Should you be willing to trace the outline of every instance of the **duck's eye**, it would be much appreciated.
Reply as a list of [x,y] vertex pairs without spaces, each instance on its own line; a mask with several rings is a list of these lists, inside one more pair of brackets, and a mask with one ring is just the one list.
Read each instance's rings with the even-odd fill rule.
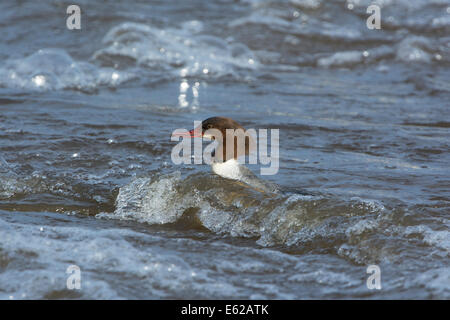
[[211,123],[210,125],[209,123],[207,126],[207,129],[211,129],[212,127]]

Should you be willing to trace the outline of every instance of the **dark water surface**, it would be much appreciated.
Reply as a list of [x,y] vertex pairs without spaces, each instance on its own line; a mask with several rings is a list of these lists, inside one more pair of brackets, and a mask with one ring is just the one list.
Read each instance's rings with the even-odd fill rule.
[[[382,30],[369,30],[366,25],[368,1],[281,0],[149,1],[77,1],[82,11],[82,30],[69,31],[66,27],[66,1],[1,1],[0,5],[0,254],[0,299],[80,298],[234,298],[259,299],[348,298],[450,299],[450,170],[450,2],[442,0],[380,1]],[[174,165],[171,160],[171,132],[177,128],[192,128],[194,121],[217,115],[230,116],[249,128],[280,128],[280,169],[277,175],[261,177],[279,185],[285,191],[272,197],[212,174],[208,165]],[[66,268],[73,263],[81,268],[81,290],[66,289]],[[368,290],[366,268],[373,263],[380,267],[382,290]]]

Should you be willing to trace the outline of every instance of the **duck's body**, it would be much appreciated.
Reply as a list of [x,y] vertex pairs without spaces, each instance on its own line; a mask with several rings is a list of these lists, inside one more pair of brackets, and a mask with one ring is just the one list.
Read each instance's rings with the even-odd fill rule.
[[211,164],[212,170],[214,173],[224,178],[239,181],[244,183],[257,190],[261,192],[278,193],[278,187],[274,184],[260,179],[248,168],[234,159],[230,159],[225,162],[221,163],[214,162]]
[[240,180],[245,177],[244,176],[241,169],[242,165],[240,165],[238,161],[235,159],[230,159],[224,162],[212,162],[211,167],[213,172],[222,177],[235,180]]

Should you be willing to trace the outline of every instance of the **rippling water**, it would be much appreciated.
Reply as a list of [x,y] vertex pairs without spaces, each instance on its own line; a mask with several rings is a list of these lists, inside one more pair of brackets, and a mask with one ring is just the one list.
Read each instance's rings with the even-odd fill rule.
[[[0,5],[0,59],[0,299],[81,298],[225,298],[260,299],[345,298],[450,298],[450,209],[450,2],[445,0],[375,1],[381,8],[381,31],[366,28],[368,1],[271,0],[159,1],[78,2],[82,12],[82,31],[66,29],[66,3],[57,1],[3,1]],[[212,174],[209,166],[172,164],[170,135],[175,128],[192,128],[194,121],[216,115],[230,116],[249,128],[280,128],[280,169],[277,175],[262,177],[280,186],[280,194],[268,195]],[[67,267],[74,264],[81,268],[81,290],[66,289]],[[381,290],[368,290],[366,268],[375,263],[381,269]]]

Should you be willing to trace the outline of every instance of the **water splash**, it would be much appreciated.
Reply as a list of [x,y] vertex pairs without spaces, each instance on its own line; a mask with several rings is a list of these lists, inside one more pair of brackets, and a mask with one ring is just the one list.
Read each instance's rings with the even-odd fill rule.
[[48,49],[41,49],[25,58],[8,60],[4,66],[0,68],[0,86],[39,91],[69,89],[83,91],[92,91],[102,86],[115,87],[132,78],[132,75],[126,72],[115,70],[111,68],[100,68],[92,64],[81,61],[75,61],[65,50],[50,48]]
[[214,78],[229,75],[240,78],[240,69],[252,70],[257,68],[259,64],[257,59],[251,50],[242,43],[227,41],[217,37],[203,33],[203,24],[199,21],[190,21],[182,24],[181,28],[176,29],[172,28],[160,29],[150,25],[127,22],[113,28],[107,33],[103,40],[106,47],[95,52],[93,59],[107,65],[112,64],[119,65],[125,61],[131,61],[132,65],[165,71],[171,76],[184,78],[193,76],[207,78]]

